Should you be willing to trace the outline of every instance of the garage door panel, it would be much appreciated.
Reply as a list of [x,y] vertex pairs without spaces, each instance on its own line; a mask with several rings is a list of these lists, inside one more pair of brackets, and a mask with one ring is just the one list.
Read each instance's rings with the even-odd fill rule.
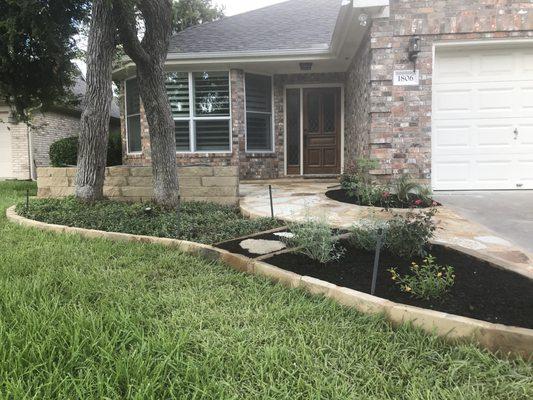
[[462,159],[456,157],[453,159],[438,159],[434,160],[434,165],[432,173],[434,178],[444,187],[447,189],[452,188],[468,186],[470,179],[471,164],[470,160],[464,158]]
[[435,71],[433,78],[435,83],[439,83],[454,82],[458,79],[468,78],[474,80],[474,70],[472,67],[472,58],[463,54],[449,53],[444,53],[440,55],[438,68]]
[[516,145],[517,143],[516,149],[517,153],[526,153],[533,154],[533,119],[532,121],[518,122],[516,125],[518,131],[518,135],[516,137]]
[[522,112],[532,115],[533,109],[533,84],[529,83],[530,84],[525,84],[519,88],[519,96],[521,100],[519,103],[519,106]]
[[533,76],[533,50],[532,50],[527,49],[522,52],[520,59],[520,68],[529,76]]
[[471,150],[473,154],[477,153],[482,154],[488,151],[491,152],[499,152],[502,150],[509,150],[513,147],[514,133],[513,135],[514,127],[513,123],[503,124],[499,124],[495,120],[494,123],[489,123],[481,124],[475,127],[475,139],[472,143],[473,147]]
[[445,153],[449,152],[452,154],[461,151],[469,152],[471,147],[470,140],[470,132],[472,129],[471,125],[459,124],[449,124],[444,123],[440,124],[435,124],[434,128],[435,138],[434,146],[438,149],[440,153]]
[[485,159],[478,159],[474,161],[473,170],[473,174],[474,182],[479,182],[483,187],[488,186],[491,188],[495,188],[499,187],[510,188],[512,187],[512,176],[510,176],[509,171],[512,170],[513,164],[512,160],[499,158],[487,158]]
[[461,116],[465,116],[473,109],[473,90],[468,87],[460,87],[436,88],[434,107],[435,112],[439,117],[444,119],[449,118],[455,118]]
[[528,157],[519,158],[516,163],[516,177],[517,185],[522,189],[533,189],[533,155],[529,155]]
[[474,93],[477,98],[478,112],[482,114],[487,112],[494,113],[492,112],[509,113],[513,112],[513,107],[514,99],[517,93],[515,87],[512,85],[506,85],[502,87],[497,87],[485,88],[479,87]]
[[510,51],[493,51],[492,52],[482,53],[476,58],[478,63],[478,77],[488,78],[505,76],[506,75],[510,76],[514,74],[516,59]]

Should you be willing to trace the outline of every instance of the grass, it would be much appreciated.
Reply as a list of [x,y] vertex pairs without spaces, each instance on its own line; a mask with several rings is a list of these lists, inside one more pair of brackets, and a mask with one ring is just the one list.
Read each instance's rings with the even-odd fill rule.
[[298,290],[289,290],[260,278],[241,274],[219,264],[205,262],[171,249],[148,245],[84,239],[77,236],[59,235],[16,226],[7,222],[3,214],[6,207],[22,200],[27,183],[0,183],[0,389],[1,399],[330,399],[409,399],[525,400],[533,398],[533,364],[522,360],[505,360],[470,345],[449,346],[437,338],[407,326],[394,330],[380,318],[365,316],[321,298],[309,296]]
[[281,226],[279,221],[269,218],[262,218],[251,220],[243,217],[237,207],[217,205],[213,203],[197,202],[184,202],[180,207],[179,212],[166,210],[151,204],[130,204],[113,201],[101,201],[89,206],[79,202],[73,196],[65,199],[35,199],[30,202],[30,206],[27,210],[24,202],[18,205],[17,212],[29,218],[49,223],[101,230],[190,240],[203,243],[215,243],[267,230]]

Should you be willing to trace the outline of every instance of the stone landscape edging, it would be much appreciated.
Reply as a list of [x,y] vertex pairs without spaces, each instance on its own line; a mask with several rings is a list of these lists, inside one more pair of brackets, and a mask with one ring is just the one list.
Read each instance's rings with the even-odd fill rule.
[[520,356],[530,360],[533,356],[533,329],[522,328],[491,323],[457,315],[401,304],[314,278],[297,274],[277,267],[262,261],[258,261],[242,255],[232,253],[222,249],[200,243],[167,238],[95,230],[51,224],[25,218],[17,214],[14,205],[6,210],[7,219],[17,224],[46,231],[75,234],[89,238],[100,238],[116,241],[148,243],[177,248],[185,253],[195,255],[210,261],[219,261],[239,271],[263,276],[291,288],[301,288],[312,294],[325,296],[342,305],[353,308],[365,314],[379,314],[384,316],[395,326],[405,323],[410,323],[414,326],[454,342],[461,341],[472,341],[494,352],[499,351],[502,355]]

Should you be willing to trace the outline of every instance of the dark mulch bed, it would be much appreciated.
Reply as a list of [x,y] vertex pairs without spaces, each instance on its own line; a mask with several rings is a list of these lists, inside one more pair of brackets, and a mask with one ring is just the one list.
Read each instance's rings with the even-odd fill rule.
[[[396,302],[497,323],[528,328],[533,328],[533,281],[512,272],[494,267],[488,263],[462,253],[440,246],[433,246],[431,253],[440,265],[450,265],[454,267],[456,277],[454,285],[441,301],[429,301],[417,299],[406,293],[402,292],[398,286],[394,284],[387,269],[396,266],[401,274],[408,273],[411,260],[403,260],[385,253],[381,255],[377,286],[375,295]],[[290,271],[324,280],[338,285],[369,293],[371,284],[374,255],[351,247],[346,243],[342,243],[346,248],[346,252],[340,261],[323,266],[303,255],[290,253],[274,256],[265,260],[269,263]]]
[[[418,200],[422,200],[415,194],[409,194],[410,203],[408,204],[399,201],[394,194],[392,194],[388,201],[388,204],[385,203],[373,205],[377,207],[390,208],[426,208],[434,206],[440,206],[441,204],[437,202],[433,202],[432,204],[423,204],[417,205],[414,203]],[[366,204],[362,204],[359,202],[357,197],[349,196],[347,191],[343,189],[334,189],[336,190],[331,190],[325,193],[327,197],[333,200],[345,203],[365,206],[369,206]]]
[[[216,247],[226,250],[230,252],[243,255],[252,258],[256,258],[262,255],[251,253],[241,247],[240,244],[244,239],[237,239],[217,244]],[[253,239],[257,239],[272,240],[281,241],[281,237],[274,235],[274,233],[265,233],[267,234],[262,234],[255,236],[249,238]]]

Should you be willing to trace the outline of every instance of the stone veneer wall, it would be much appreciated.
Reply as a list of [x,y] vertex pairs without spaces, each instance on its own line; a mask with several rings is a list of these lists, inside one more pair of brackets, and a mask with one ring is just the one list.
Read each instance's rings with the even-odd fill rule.
[[[238,168],[234,166],[192,166],[190,167],[178,167],[178,172],[181,198],[185,201],[206,201],[232,205],[238,204],[239,188]],[[106,168],[106,173],[104,185],[104,195],[110,199],[122,201],[131,201],[150,200],[153,194],[152,185],[152,167],[115,166]],[[74,194],[76,168],[37,168],[38,198],[55,198],[68,196]]]
[[[386,180],[398,174],[407,173],[423,181],[429,180],[431,172],[431,132],[433,44],[438,41],[495,39],[525,37],[533,37],[533,3],[505,0],[390,0],[390,18],[374,20],[371,29],[370,128],[370,156],[380,161],[380,168],[372,173]],[[421,38],[421,50],[416,67],[420,70],[420,86],[392,86],[393,71],[413,68],[413,64],[409,61],[407,52],[409,40],[414,34]]]
[[353,58],[346,74],[345,85],[345,158],[344,163],[345,169],[349,169],[354,163],[357,158],[368,157],[369,150],[370,114],[370,71],[371,63],[370,32],[367,32],[356,55]]

